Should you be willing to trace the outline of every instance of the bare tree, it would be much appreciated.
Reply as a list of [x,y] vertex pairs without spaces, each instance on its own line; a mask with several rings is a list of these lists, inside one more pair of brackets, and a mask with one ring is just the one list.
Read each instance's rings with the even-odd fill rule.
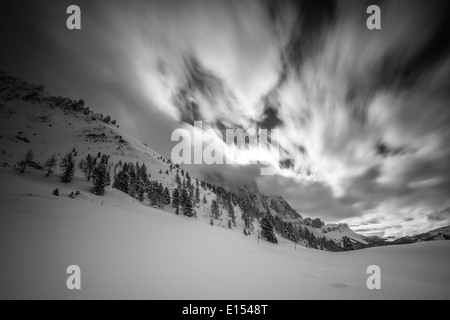
[[25,172],[27,166],[28,166],[32,163],[34,159],[34,155],[32,150],[29,150],[25,155],[24,159],[23,159],[18,162],[18,164],[20,167],[20,172],[23,173]]
[[49,177],[53,171],[52,169],[55,167],[58,161],[58,160],[55,154],[53,154],[45,163],[45,168],[47,168],[47,172],[46,177]]

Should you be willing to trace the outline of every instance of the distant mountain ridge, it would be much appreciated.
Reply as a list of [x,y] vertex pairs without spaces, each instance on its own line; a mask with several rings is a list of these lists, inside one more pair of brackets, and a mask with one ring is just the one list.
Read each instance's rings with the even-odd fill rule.
[[407,244],[427,241],[444,240],[450,240],[450,225],[446,226],[413,236],[408,236],[397,239],[393,241],[392,240],[392,244]]

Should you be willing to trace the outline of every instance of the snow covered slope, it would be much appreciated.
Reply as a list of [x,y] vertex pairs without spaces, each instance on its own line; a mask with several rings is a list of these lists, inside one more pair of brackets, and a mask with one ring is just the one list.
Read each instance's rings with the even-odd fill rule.
[[[305,246],[339,251],[345,237],[351,245],[364,245],[365,239],[351,230],[347,225],[325,225],[321,220],[302,217],[281,197],[262,195],[256,190],[242,188],[231,196],[237,224],[228,228],[230,218],[219,195],[230,193],[220,187],[200,188],[202,202],[195,207],[196,218],[175,214],[171,205],[162,209],[150,207],[148,199],[141,201],[108,186],[106,196],[95,196],[90,192],[91,182],[87,182],[80,170],[76,171],[74,181],[69,184],[62,183],[56,174],[47,178],[39,167],[53,152],[60,158],[71,151],[78,163],[88,155],[100,153],[109,155],[112,175],[116,173],[116,165],[121,162],[145,163],[151,178],[172,190],[176,184],[176,171],[170,162],[142,143],[122,132],[115,120],[93,112],[82,101],[50,96],[43,88],[0,73],[0,253],[0,298],[43,298],[238,299],[365,298],[372,299],[401,298],[450,298],[450,242],[440,241],[403,246],[393,246],[337,253],[309,249]],[[272,216],[279,240],[277,245],[258,240],[256,231],[247,236],[243,234],[244,223],[242,206],[251,215],[256,230],[259,214],[267,212]],[[82,291],[69,291],[66,287],[66,268],[71,265],[79,265],[82,273]],[[382,273],[382,290],[372,292],[366,288],[367,266],[380,265]],[[24,175],[12,169],[30,148],[35,154],[36,168],[29,168]],[[212,200],[220,200],[220,216],[210,226]],[[301,233],[299,244],[292,242],[292,232]],[[59,188],[60,196],[51,195],[55,188]]]
[[[109,155],[114,168],[110,170],[112,175],[117,174],[117,164],[128,162],[145,164],[152,179],[173,190],[175,186],[176,170],[171,170],[170,161],[165,159],[146,145],[138,141],[121,130],[118,123],[109,116],[96,113],[85,105],[83,101],[51,96],[43,86],[34,85],[0,72],[0,163],[3,167],[12,169],[28,150],[34,150],[36,162],[41,164],[55,152],[59,159],[72,150],[77,163],[89,154],[96,155],[100,153]],[[266,212],[270,212],[277,227],[278,236],[293,240],[292,234],[289,238],[285,233],[286,227],[290,228],[300,245],[329,250],[342,250],[344,237],[350,238],[355,244],[366,245],[363,237],[344,225],[326,225],[318,219],[305,219],[294,210],[290,206],[282,197],[261,195],[258,191],[242,187],[235,197],[241,197],[243,202],[248,202],[252,212],[253,228],[258,228],[258,218]],[[198,217],[209,222],[212,201],[218,198],[214,191],[202,187],[200,197],[204,201],[195,208]],[[244,229],[241,206],[233,201],[233,209],[236,215],[236,228]],[[226,207],[221,203],[221,215],[216,225],[227,228],[229,219]],[[78,169],[75,174],[80,180],[84,174]],[[303,238],[303,232],[307,230],[310,236]],[[142,205],[149,205],[145,200]]]
[[[56,177],[44,178],[38,173],[23,175],[2,167],[0,171],[0,199],[2,206],[0,213],[0,271],[0,299],[39,298],[73,299],[92,298],[109,299],[116,298],[133,299],[373,299],[450,299],[450,241],[440,241],[336,253],[297,247],[286,241],[276,245],[263,241],[258,245],[255,236],[246,237],[237,229],[229,230],[210,226],[206,221],[193,219],[145,206],[116,190],[108,190],[108,197],[98,197],[89,193],[87,183],[80,177],[71,184],[62,184]],[[81,290],[70,291],[66,287],[68,265],[78,265],[81,269]],[[367,266],[376,264],[381,267],[381,290],[367,290]],[[70,199],[67,194],[78,189],[81,194],[75,199]],[[61,196],[55,197],[50,193],[55,186],[61,189]]]

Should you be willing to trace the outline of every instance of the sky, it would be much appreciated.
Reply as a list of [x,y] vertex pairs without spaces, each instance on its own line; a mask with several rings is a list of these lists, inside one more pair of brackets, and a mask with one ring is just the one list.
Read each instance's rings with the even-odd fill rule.
[[[238,152],[238,165],[188,166],[194,171],[232,186],[256,184],[262,193],[282,195],[302,216],[319,217],[327,222],[346,222],[358,233],[396,237],[425,231],[449,224],[450,190],[450,58],[450,11],[448,1],[397,0],[393,1],[330,0],[310,1],[235,0],[93,1],[18,1],[3,3],[0,15],[0,38],[3,44],[0,53],[0,69],[32,82],[43,84],[53,94],[83,100],[93,109],[116,118],[123,129],[169,159],[175,143],[171,141],[172,131],[181,127],[194,132],[193,121],[202,121],[205,129],[240,129],[256,132],[260,129],[279,129],[280,161],[252,150]],[[73,3],[81,8],[81,30],[68,30],[66,8]],[[368,30],[366,8],[373,3],[381,8],[381,30]],[[258,165],[248,164],[255,157],[272,164],[278,172],[272,176],[260,176]]]

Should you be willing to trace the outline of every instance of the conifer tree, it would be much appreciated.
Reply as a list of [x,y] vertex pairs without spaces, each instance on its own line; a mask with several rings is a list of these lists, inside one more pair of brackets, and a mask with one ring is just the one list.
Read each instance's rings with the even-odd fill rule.
[[180,196],[179,191],[178,189],[174,189],[172,197],[172,206],[177,209],[176,210],[175,213],[178,214],[179,214],[180,200]]
[[184,211],[184,210],[186,199],[188,196],[188,194],[186,190],[184,189],[180,189],[180,198],[179,196],[180,202],[179,200],[180,204],[180,208]]
[[128,186],[129,180],[128,171],[126,167],[124,165],[124,167],[117,175],[115,179],[113,184],[113,188],[117,189],[123,192],[128,194]]
[[231,219],[232,222],[235,227],[236,225],[236,218],[234,208],[231,202],[229,202],[228,205],[228,215]]
[[167,186],[164,190],[164,205],[170,205],[171,203],[171,198],[170,191]]
[[148,196],[150,203],[150,205],[154,207],[158,207],[159,205],[159,200],[158,189],[159,185],[158,185],[157,181],[150,181],[149,184],[148,192]]
[[129,183],[128,188],[128,193],[130,196],[134,198],[136,194],[136,187],[137,179],[135,167],[133,163],[129,163],[128,168]]
[[213,219],[219,219],[220,215],[219,207],[218,204],[217,200],[213,199],[211,205],[211,215]]
[[145,192],[144,183],[140,175],[138,175],[137,177],[136,175],[135,190],[135,195],[136,199],[142,202],[144,200],[144,196]]
[[192,187],[192,183],[191,178],[188,172],[187,171],[185,176],[186,182],[186,184],[188,188],[191,188]]
[[252,227],[252,220],[251,220],[249,215],[247,213],[243,212],[242,214],[242,218],[244,222],[244,225],[247,230],[250,230]]
[[344,250],[349,251],[349,250],[353,250],[354,249],[353,245],[349,237],[344,236],[342,239],[343,240],[343,244]]
[[290,224],[285,225],[283,232],[283,236],[288,239],[292,241],[296,241],[296,238],[294,233],[292,224],[288,223]]
[[198,206],[200,203],[200,191],[198,185],[198,183],[195,190],[195,202]]
[[269,214],[266,214],[260,221],[261,232],[261,236],[267,240],[268,241],[274,243],[278,243],[274,233],[274,228],[270,218],[269,219]]
[[192,200],[188,192],[184,189],[183,188],[181,195],[181,205],[183,209],[183,214],[189,217],[192,217],[194,214],[192,202]]
[[92,175],[93,185],[91,189],[91,192],[95,194],[100,196],[105,194],[105,188],[110,185],[110,174],[108,169],[107,158],[102,158],[102,159],[99,164],[97,164],[93,170]]
[[70,183],[72,181],[75,171],[75,160],[74,160],[72,152],[66,154],[64,158],[61,161],[60,166],[62,170],[61,177],[60,177],[62,182],[66,183]]
[[181,179],[178,171],[177,169],[177,173],[175,177],[175,180],[177,184],[178,189],[181,185]]
[[88,181],[90,181],[92,174],[92,172],[95,167],[97,162],[97,158],[96,157],[89,154],[86,158],[80,161],[79,167],[83,172]]

